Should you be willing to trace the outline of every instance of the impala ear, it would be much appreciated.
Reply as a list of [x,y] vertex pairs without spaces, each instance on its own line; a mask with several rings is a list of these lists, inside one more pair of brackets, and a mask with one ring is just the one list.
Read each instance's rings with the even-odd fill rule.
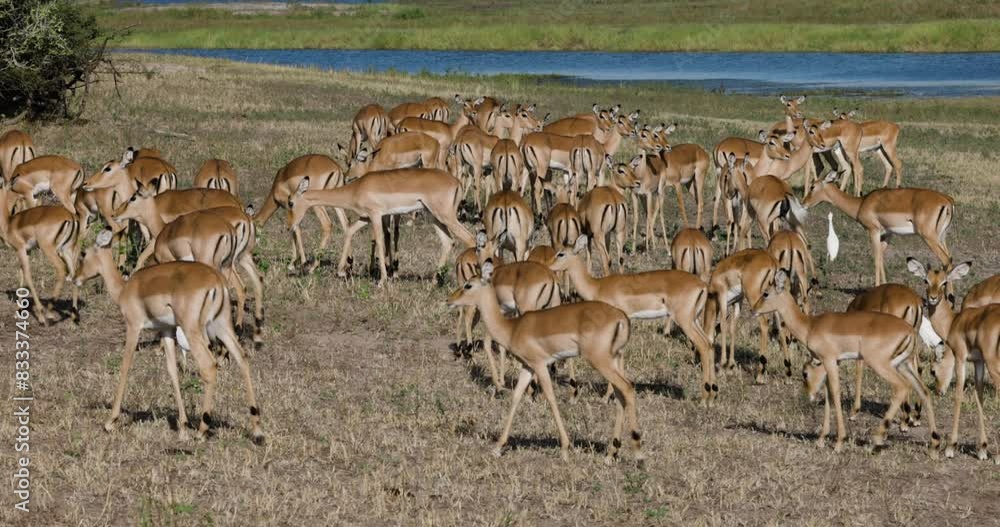
[[482,104],[485,100],[485,98],[481,96],[474,100],[472,103],[473,106],[478,106]]
[[133,147],[128,147],[125,152],[124,152],[120,163],[121,167],[125,167],[132,163],[136,156],[136,152]]
[[356,153],[355,160],[359,162],[364,162],[369,158],[369,153],[367,147],[363,147]]
[[668,134],[672,134],[677,128],[677,123],[672,123],[672,124],[663,128],[664,133]]
[[336,143],[337,150],[338,154],[342,156],[345,159],[349,159],[348,153],[346,149],[339,143]]
[[252,217],[255,213],[255,209],[252,203],[248,203],[244,210],[244,211],[247,215]]
[[543,117],[542,119],[542,123],[544,123],[546,122],[550,119],[551,113],[546,113]]
[[613,116],[617,116],[621,108],[621,104],[616,104],[610,109]]
[[970,272],[972,263],[971,261],[967,261],[958,264],[953,267],[949,272],[947,276],[947,281],[954,281],[962,278]]
[[594,114],[599,116],[600,114],[600,109],[598,103],[594,103],[592,106],[592,111]]
[[835,182],[838,176],[838,174],[835,170],[831,170],[823,179],[824,183],[831,183]]
[[614,167],[613,159],[611,155],[605,154],[605,163],[607,167],[613,169]]
[[640,112],[640,110],[636,110],[631,114],[627,117],[629,121],[634,123],[634,122],[638,120]]
[[762,143],[766,141],[767,136],[767,132],[765,130],[761,129],[762,130],[758,130],[757,137],[758,142]]
[[837,107],[834,107],[832,111],[833,116],[836,118],[841,116],[842,114],[839,112]]
[[737,159],[735,154],[734,152],[730,152],[727,157],[728,166],[732,168],[736,166],[735,165]]
[[485,246],[488,240],[487,234],[485,230],[479,230],[476,235],[476,248],[481,251]]
[[801,95],[796,99],[796,103],[799,104],[805,103],[806,97],[805,95]]
[[495,269],[492,261],[488,259],[487,261],[483,263],[481,270],[481,279],[483,283],[487,283],[491,280],[493,273]]
[[794,131],[786,134],[782,137],[782,142],[788,142],[792,141],[795,137],[795,133]]
[[530,112],[534,112],[536,109],[536,103],[531,103],[526,109],[526,111]]
[[629,165],[634,169],[638,169],[643,159],[643,156],[639,155],[641,156],[636,156],[631,159],[629,163]]
[[923,264],[916,259],[912,257],[908,257],[906,261],[907,261],[907,267],[910,272],[919,278],[926,279],[927,275],[926,269]]
[[775,275],[774,281],[775,283],[775,289],[777,293],[782,293],[785,289],[788,277],[787,272],[783,269],[779,269]]
[[820,129],[824,129],[824,130],[829,128],[832,126],[832,122],[829,120],[827,120],[822,123],[819,126]]
[[307,175],[300,180],[300,181],[297,187],[295,195],[296,197],[301,195],[308,190],[310,183],[310,179]]
[[813,124],[808,120],[810,119],[804,119],[802,123],[802,125],[804,129],[808,129]]
[[461,104],[464,102],[459,94],[456,93],[454,97],[454,100],[457,102],[455,103]]
[[587,250],[588,242],[588,238],[584,235],[580,235],[576,240],[574,246],[573,253],[577,254],[581,253]]
[[852,118],[856,116],[859,112],[860,110],[856,108],[851,110],[847,113],[848,118]]
[[98,234],[95,242],[97,247],[104,248],[110,246],[113,235],[112,230],[103,230]]

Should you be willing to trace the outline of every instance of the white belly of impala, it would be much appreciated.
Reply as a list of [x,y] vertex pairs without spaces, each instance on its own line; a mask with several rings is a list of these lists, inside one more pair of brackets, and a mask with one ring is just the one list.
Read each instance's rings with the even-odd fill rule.
[[898,235],[908,235],[916,233],[914,227],[912,223],[906,223],[902,225],[892,226],[887,228],[888,232]]
[[665,317],[669,316],[668,310],[653,310],[639,311],[632,314],[629,318],[638,319],[656,319]]
[[50,189],[50,182],[42,182],[35,185],[32,192],[32,195],[36,195],[42,192],[49,191]]
[[848,352],[846,353],[841,353],[837,361],[855,360],[859,359],[860,355],[858,352]]
[[560,351],[550,356],[550,358],[544,363],[547,365],[551,364],[560,360],[561,360],[578,356],[578,350],[566,350],[564,351]]
[[422,204],[418,203],[406,206],[402,206],[390,209],[386,213],[390,215],[404,214],[419,211],[424,208]]

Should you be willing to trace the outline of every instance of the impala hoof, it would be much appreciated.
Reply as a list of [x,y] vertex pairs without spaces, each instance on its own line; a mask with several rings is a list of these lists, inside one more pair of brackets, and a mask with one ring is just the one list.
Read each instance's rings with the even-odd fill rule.
[[981,461],[986,461],[988,458],[988,452],[985,450],[979,450],[977,454],[978,459]]
[[253,433],[251,439],[254,445],[260,446],[264,446],[266,444],[266,440],[264,434],[258,431]]
[[949,445],[945,450],[945,457],[949,459],[951,459],[955,457],[955,446],[953,445]]

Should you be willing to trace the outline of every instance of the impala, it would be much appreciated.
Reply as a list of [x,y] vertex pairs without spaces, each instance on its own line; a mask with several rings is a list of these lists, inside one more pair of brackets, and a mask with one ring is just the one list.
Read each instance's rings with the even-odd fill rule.
[[[488,258],[502,264],[501,257],[496,255],[496,248],[494,240],[490,240],[485,230],[479,230],[476,235],[476,247],[465,248],[455,259],[455,273],[456,283],[461,284],[480,274],[481,266]],[[460,353],[471,351],[473,344],[472,328],[474,323],[476,310],[472,308],[459,308],[459,313],[457,329],[457,349]],[[492,364],[490,369],[495,370]]]
[[250,281],[254,291],[255,302],[253,339],[256,347],[262,345],[261,329],[263,325],[263,284],[252,255],[256,244],[256,228],[248,213],[235,206],[212,207],[188,212],[163,225],[157,218],[162,215],[154,210],[138,211],[142,207],[155,207],[162,204],[163,200],[138,200],[126,214],[136,214],[140,221],[150,227],[151,232],[156,232],[155,241],[147,246],[136,262],[136,268],[141,268],[151,255],[159,263],[179,260],[198,261],[212,266],[225,274],[236,292],[237,298],[236,325],[242,327],[244,323],[245,287],[236,272],[237,265]]
[[673,269],[685,271],[699,277],[703,281],[707,283],[710,279],[713,256],[713,250],[710,242],[702,230],[693,228],[683,228],[676,233],[670,244]]
[[580,201],[577,208],[581,221],[581,231],[596,248],[604,276],[610,274],[610,267],[608,246],[613,232],[616,241],[618,270],[622,271],[624,267],[623,252],[627,226],[627,213],[622,188],[637,188],[639,183],[631,173],[626,171],[611,178],[612,185],[596,187],[584,195]]
[[[721,353],[720,368],[734,369],[737,365],[735,358],[735,340],[736,320],[739,316],[741,300],[746,299],[751,308],[763,292],[773,280],[778,269],[776,260],[766,251],[759,249],[746,249],[729,256],[722,260],[715,266],[708,284],[709,294],[706,305],[705,327],[707,331],[715,330],[717,323],[721,334]],[[769,337],[769,327],[767,317],[757,316],[760,332],[759,368],[755,374],[755,382],[762,383],[767,364],[766,355]],[[787,375],[791,375],[791,357],[779,323],[779,342],[783,356]],[[731,343],[727,347],[727,336]],[[733,313],[729,314],[731,308]]]
[[35,150],[31,137],[25,132],[18,130],[10,130],[0,136],[0,174],[10,179],[15,167],[22,163],[29,161],[35,157]]
[[[76,209],[76,196],[83,183],[84,177],[82,168],[76,161],[60,156],[50,155],[36,157],[18,165],[12,170],[9,176],[5,176],[10,184],[10,190],[26,201],[28,207],[33,207],[37,205],[36,195],[45,191],[51,191],[66,210],[75,213]],[[8,204],[13,208],[14,203]]]
[[84,181],[84,190],[91,190],[111,186],[115,180],[130,179],[158,193],[167,190],[176,189],[177,183],[176,170],[168,163],[159,157],[159,151],[143,148],[139,150],[129,147],[118,161],[109,161],[97,172]]
[[544,126],[542,131],[565,136],[592,135],[604,140],[604,134],[608,133],[614,125],[621,105],[616,105],[609,109],[603,111],[596,102],[592,107],[592,113],[582,113],[556,120]]
[[669,145],[664,141],[658,155],[659,161],[651,166],[658,175],[660,186],[660,200],[662,201],[665,189],[668,184],[673,187],[677,195],[681,216],[685,226],[691,226],[688,222],[681,192],[682,186],[688,186],[696,203],[697,210],[696,219],[696,226],[702,226],[702,216],[704,205],[704,181],[710,161],[708,153],[698,144],[687,144]]
[[[555,168],[569,173],[570,185],[574,183],[577,173],[574,169],[573,152],[577,150],[578,167],[589,167],[591,171],[587,171],[588,181],[588,190],[593,188],[592,181],[593,171],[602,171],[603,161],[607,152],[606,145],[590,135],[568,137],[545,132],[533,132],[524,137],[521,147],[527,167],[532,177],[534,191],[535,207],[540,210],[544,183],[549,181],[549,170]],[[603,185],[603,174],[598,177]]]
[[[419,132],[404,132],[395,134],[384,139],[375,150],[371,151],[364,147],[360,149],[354,158],[349,160],[348,170],[346,176],[348,180],[356,179],[370,172],[390,169],[419,167],[428,168],[444,168],[444,158],[437,142],[429,136]],[[338,150],[346,157],[347,151],[338,143]]]
[[[377,104],[369,104],[359,110],[352,121],[352,133],[347,155],[348,159],[353,159],[362,146],[363,142],[367,142],[372,149],[376,148],[379,143],[392,131],[388,116],[383,107]],[[294,191],[294,185],[289,192]]]
[[809,297],[812,287],[816,282],[816,269],[808,244],[801,232],[782,229],[772,235],[766,249],[776,261],[780,269],[784,269],[791,279],[790,288],[793,295],[799,302],[805,313],[810,314],[811,310]]
[[500,188],[512,190],[522,196],[527,185],[528,172],[525,167],[523,156],[516,142],[509,139],[500,139],[491,150],[490,157],[490,164],[493,169],[493,177],[495,185]]
[[983,394],[985,377],[988,370],[995,387],[1000,385],[1000,305],[985,302],[996,298],[979,297],[963,303],[961,312],[956,314],[954,298],[949,292],[952,283],[966,275],[971,268],[971,262],[965,262],[940,270],[929,270],[914,258],[907,258],[908,269],[914,274],[924,279],[927,285],[926,296],[931,322],[935,330],[946,342],[946,351],[937,364],[934,371],[939,393],[943,394],[957,373],[952,430],[945,452],[946,457],[954,458],[959,435],[959,422],[964,394],[966,360],[975,364],[974,377],[976,388],[975,396],[979,430],[977,453],[980,460],[988,459],[988,445],[983,412]]
[[[862,137],[860,147],[860,152],[875,152],[884,165],[885,173],[882,187],[887,187],[891,176],[895,174],[895,187],[900,187],[902,176],[902,164],[897,152],[897,144],[900,128],[898,124],[885,120],[861,121]],[[846,113],[839,113],[835,108],[833,112],[837,119],[852,119],[856,113],[856,109]]]
[[[317,154],[308,154],[294,159],[278,170],[271,187],[260,208],[254,216],[254,222],[264,225],[279,207],[287,210],[290,218],[291,201],[301,181],[308,176],[312,189],[329,189],[341,186],[344,182],[343,170],[337,162],[328,156]],[[329,216],[323,207],[315,207],[314,212],[320,224],[321,236],[318,251],[323,251],[330,241],[333,225]],[[292,259],[288,266],[289,270],[294,269],[296,257],[300,259],[300,264],[304,266],[307,261],[299,227],[295,225],[292,229]],[[346,214],[338,209],[336,213],[342,228],[346,231],[348,224]]]
[[571,204],[571,192],[566,185],[558,185],[556,192],[556,203],[549,211],[546,221],[546,225],[549,233],[552,246],[558,250],[564,249],[571,246],[582,233],[582,220],[575,206]]
[[[847,311],[867,311],[884,313],[895,316],[907,322],[924,337],[921,327],[925,319],[923,315],[923,300],[912,290],[904,285],[888,283],[868,290],[858,294],[847,307]],[[856,372],[855,395],[849,419],[854,420],[861,410],[862,398],[862,385],[864,366],[864,360],[858,360],[856,366]],[[919,422],[921,407],[919,403],[915,404],[913,413],[910,412],[910,406],[908,402],[904,402],[902,406],[904,417],[901,421],[901,430],[908,424],[915,427]],[[821,386],[818,382],[809,396],[813,397]],[[914,352],[912,358],[916,367],[919,353]],[[919,378],[920,368],[916,369]]]
[[608,449],[608,459],[615,459],[620,448],[622,423],[627,418],[633,448],[638,459],[642,462],[641,439],[638,424],[634,387],[620,367],[620,358],[630,335],[630,322],[623,312],[601,302],[581,302],[528,313],[513,319],[503,318],[492,283],[493,265],[487,262],[483,266],[482,276],[467,282],[448,297],[449,306],[478,306],[488,331],[499,344],[512,352],[522,365],[512,399],[511,408],[505,421],[504,428],[494,450],[494,455],[500,455],[507,441],[516,411],[533,375],[536,377],[551,408],[559,433],[562,459],[568,460],[569,440],[556,401],[548,366],[556,361],[580,355],[588,361],[613,387],[619,403],[612,442]]
[[483,132],[493,134],[496,118],[502,104],[496,98],[490,97],[479,97],[475,99],[469,99],[463,100],[457,93],[454,98],[459,103],[469,107],[476,112],[472,117],[475,123]]
[[[812,364],[804,367],[804,377],[807,393],[813,385],[826,381],[827,386],[823,424],[817,443],[822,447],[829,432],[830,402],[835,406],[837,434],[834,450],[840,453],[846,435],[840,397],[839,360],[862,360],[891,386],[892,396],[890,405],[874,434],[872,443],[876,446],[883,446],[888,428],[898,410],[907,397],[911,387],[916,390],[927,411],[931,441],[929,453],[935,458],[941,441],[936,429],[932,402],[921,381],[913,369],[910,355],[914,353],[917,337],[914,327],[904,320],[884,313],[865,311],[854,311],[843,313],[825,313],[814,316],[807,315],[799,309],[787,286],[789,281],[784,269],[775,273],[773,285],[767,286],[752,308],[755,314],[778,313],[794,337],[808,348],[813,357]],[[818,370],[819,365],[825,369],[821,374]]]
[[954,199],[933,190],[910,188],[876,190],[862,197],[851,197],[834,184],[837,177],[836,172],[831,172],[824,180],[818,181],[803,204],[807,208],[821,202],[829,202],[865,227],[870,237],[875,264],[875,286],[879,285],[886,281],[884,263],[884,252],[889,236],[915,234],[920,236],[943,265],[950,265],[951,257],[944,240],[953,217]]
[[426,119],[430,119],[443,122],[447,122],[449,114],[449,107],[447,102],[438,97],[432,97],[421,102],[413,103],[402,103],[391,109],[388,113],[388,118],[393,126],[398,126],[400,122],[409,117],[414,117]]
[[[787,182],[774,176],[762,176],[751,179],[749,185],[743,187],[741,183],[747,179],[737,174],[734,178],[744,203],[742,214],[740,219],[737,246],[744,248],[751,246],[752,233],[750,231],[752,222],[756,224],[765,243],[769,243],[772,236],[782,224],[786,224],[789,228],[802,235],[807,212]],[[744,159],[742,170],[746,170],[748,160]],[[745,245],[740,244],[745,241]]]
[[[807,119],[797,124],[790,118],[786,117],[784,128],[773,130],[769,136],[767,143],[767,147],[762,150],[759,160],[748,169],[748,181],[761,176],[770,175],[786,181],[799,169],[806,168],[805,181],[812,181],[815,170],[814,164],[810,162],[812,158],[813,150],[810,144],[804,137],[804,131],[811,125]],[[798,132],[803,130],[803,137],[799,145]],[[779,148],[771,140],[781,143],[784,148]]]
[[465,107],[463,112],[459,113],[455,122],[451,124],[437,120],[417,117],[409,117],[402,120],[396,127],[396,132],[420,132],[433,138],[439,143],[439,151],[446,154],[459,132],[466,126],[473,124],[469,114],[474,114],[470,107]]
[[[33,281],[29,256],[29,251],[37,246],[57,272],[50,297],[53,301],[60,296],[67,277],[73,273],[79,240],[79,223],[71,212],[60,206],[41,206],[29,208],[14,214],[10,214],[12,197],[6,183],[6,176],[0,176],[0,238],[15,251],[20,267],[21,282],[27,284],[33,299],[35,316],[42,325],[46,325],[48,318],[54,317],[53,306],[42,304]],[[77,308],[77,292],[74,288],[73,297],[73,318],[78,321]]]
[[483,212],[483,221],[487,233],[490,238],[497,241],[499,249],[507,248],[515,253],[513,260],[518,261],[526,259],[528,251],[528,243],[534,230],[534,219],[531,209],[521,196],[516,192],[509,190],[496,193],[488,201]]
[[231,164],[227,161],[219,159],[209,159],[202,164],[194,178],[193,187],[198,188],[220,189],[231,193],[235,196],[239,196],[239,189],[237,176]]
[[[706,284],[696,276],[688,272],[676,270],[665,270],[631,274],[618,274],[594,279],[580,255],[588,246],[586,237],[582,236],[576,240],[573,250],[564,249],[558,252],[550,268],[554,271],[566,271],[579,295],[586,301],[596,301],[603,302],[621,310],[632,319],[668,319],[675,321],[698,352],[702,365],[703,390],[701,400],[706,406],[710,406],[718,394],[718,386],[715,379],[714,352],[711,341],[700,325],[708,294]],[[624,372],[623,352],[616,357],[616,367]]]
[[727,168],[730,156],[736,159],[748,159],[751,165],[755,165],[763,155],[764,148],[768,149],[767,157],[772,158],[790,158],[791,154],[784,146],[783,137],[775,136],[769,137],[766,131],[760,130],[758,134],[758,140],[754,140],[736,137],[729,137],[717,144],[713,152],[713,161],[716,167],[717,181],[716,191],[713,205],[712,230],[718,225],[718,209],[721,201],[726,194],[725,190],[730,183],[727,178]]
[[326,206],[351,210],[365,218],[348,227],[337,273],[343,273],[350,253],[350,246],[353,235],[370,221],[380,268],[380,284],[387,280],[385,243],[382,226],[383,216],[403,214],[426,209],[432,215],[435,229],[441,242],[442,250],[436,268],[441,268],[446,262],[456,236],[468,247],[476,246],[472,234],[457,220],[457,211],[462,195],[460,182],[442,169],[416,169],[398,169],[369,173],[338,188],[307,191],[311,183],[309,177],[303,177],[293,198],[288,224],[291,229],[297,227],[305,213],[313,207]]
[[228,293],[223,276],[213,268],[199,262],[173,262],[138,270],[126,281],[116,267],[110,248],[111,231],[103,231],[98,237],[96,246],[88,250],[75,276],[77,286],[98,275],[103,278],[111,298],[118,306],[126,322],[126,336],[120,375],[110,415],[104,426],[107,432],[113,431],[120,413],[128,375],[143,329],[153,329],[159,333],[165,352],[166,365],[178,410],[177,426],[181,440],[188,440],[186,411],[179,384],[175,343],[191,351],[199,370],[203,392],[200,408],[200,418],[196,437],[204,438],[211,424],[218,366],[218,361],[209,348],[212,339],[221,342],[240,368],[246,391],[246,400],[250,410],[251,436],[255,443],[262,444],[264,437],[260,425],[260,416],[249,367],[233,327]]
[[[820,123],[811,122],[807,120],[802,123],[806,130],[806,136],[813,153],[832,152],[844,173],[841,189],[845,190],[849,181],[847,169],[853,177],[855,195],[860,196],[862,192],[864,174],[863,165],[860,160],[860,155],[863,131],[860,124],[848,120],[824,121]],[[811,173],[807,172],[807,177],[804,188],[808,188],[812,185],[808,177]]]

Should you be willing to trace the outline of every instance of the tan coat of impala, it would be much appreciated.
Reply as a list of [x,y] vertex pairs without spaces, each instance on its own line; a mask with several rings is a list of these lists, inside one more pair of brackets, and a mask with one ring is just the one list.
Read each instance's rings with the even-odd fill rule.
[[[710,406],[718,394],[718,386],[715,379],[714,350],[710,338],[704,333],[701,322],[708,294],[706,284],[696,276],[688,272],[676,270],[664,270],[630,274],[619,274],[596,278],[591,275],[587,265],[580,255],[587,250],[587,240],[582,235],[576,242],[572,250],[560,250],[550,268],[554,271],[566,271],[579,295],[586,301],[596,301],[603,302],[623,311],[632,319],[669,319],[675,321],[695,348],[701,360],[703,388],[701,399],[705,405]],[[623,353],[617,357],[617,368],[624,371]]]
[[[10,215],[12,197],[4,176],[0,176],[0,239],[15,251],[20,268],[20,278],[22,284],[26,283],[32,296],[34,313],[41,325],[46,325],[48,320],[55,317],[52,305],[43,303],[39,297],[32,277],[29,251],[37,246],[55,269],[56,274],[49,299],[53,301],[60,296],[67,277],[74,272],[79,245],[80,226],[74,215],[63,207],[45,205],[26,209]],[[73,319],[78,322],[77,303],[77,292],[74,287],[73,296]]]
[[699,277],[703,281],[707,283],[711,276],[713,257],[713,248],[707,237],[702,230],[693,228],[684,228],[677,231],[670,244],[673,269],[685,271]]
[[620,110],[620,104],[608,109],[602,109],[595,103],[592,107],[592,113],[582,113],[559,119],[545,125],[542,131],[563,136],[593,135],[600,140],[605,140],[605,134],[609,132],[613,126]]
[[[891,386],[892,398],[888,409],[873,435],[872,442],[874,446],[883,446],[890,423],[913,387],[926,407],[931,436],[930,455],[935,458],[941,441],[936,429],[932,402],[924,386],[914,370],[910,356],[914,352],[918,337],[912,325],[897,317],[883,313],[867,311],[836,312],[810,316],[801,311],[789,291],[787,274],[780,269],[775,276],[773,285],[768,286],[753,306],[754,314],[778,313],[793,336],[809,350],[813,357],[812,364],[804,367],[805,388],[808,393],[814,384],[825,382],[827,387],[823,423],[817,443],[822,446],[828,434],[831,400],[835,409],[837,434],[834,450],[839,453],[843,448],[846,432],[841,404],[841,395],[838,363],[843,360],[862,360]],[[827,378],[817,375],[819,366],[823,366]]]
[[513,261],[521,261],[526,259],[528,251],[528,244],[534,229],[534,217],[530,208],[523,198],[516,192],[509,190],[496,193],[488,200],[483,213],[483,222],[488,236],[496,241],[499,249],[510,249],[514,254]]
[[[812,122],[805,120],[802,125],[806,128],[806,137],[814,154],[829,153],[833,155],[838,165],[838,172],[843,172],[843,180],[840,188],[844,191],[850,181],[848,177],[852,175],[856,196],[860,196],[863,188],[864,172],[860,157],[863,130],[860,124],[847,120]],[[812,182],[807,179],[804,188],[810,188]]]
[[[378,147],[372,151],[362,147],[354,158],[350,160],[346,174],[347,180],[356,179],[370,172],[390,169],[419,167],[428,168],[444,168],[444,153],[439,148],[437,141],[425,134],[418,132],[405,132],[392,135],[382,140]],[[338,149],[346,156],[346,151],[338,144]]]
[[350,210],[364,217],[348,227],[338,269],[342,273],[346,267],[347,258],[351,251],[351,240],[354,234],[367,224],[371,222],[381,274],[380,283],[384,283],[388,277],[385,256],[385,240],[381,234],[383,217],[427,210],[430,214],[442,246],[441,255],[435,268],[440,268],[446,263],[455,237],[459,238],[468,248],[476,245],[472,235],[457,219],[457,210],[462,197],[461,182],[440,169],[415,169],[400,169],[369,173],[338,188],[308,191],[312,182],[308,177],[302,178],[296,193],[288,221],[289,227],[294,228],[299,224],[307,211],[318,206],[326,206]]
[[[347,159],[353,159],[357,154],[363,144],[367,142],[370,148],[374,150],[381,141],[393,131],[389,118],[383,107],[377,104],[370,104],[361,108],[352,120],[352,132],[347,154]],[[290,191],[294,191],[294,186]]]
[[501,346],[510,350],[522,365],[503,430],[494,450],[495,455],[500,455],[507,441],[516,411],[534,374],[551,408],[559,433],[562,459],[568,460],[570,441],[557,406],[548,366],[556,361],[582,355],[613,387],[618,403],[613,436],[607,455],[608,459],[614,459],[620,451],[622,424],[627,421],[633,449],[641,463],[643,457],[641,450],[641,435],[639,431],[634,387],[620,367],[620,357],[629,339],[631,329],[628,318],[622,311],[600,302],[580,302],[532,312],[510,319],[504,317],[491,282],[493,271],[493,264],[485,263],[481,277],[468,281],[448,297],[448,306],[476,305],[479,309],[488,331]]
[[[262,225],[266,223],[278,208],[285,208],[291,217],[291,200],[303,178],[309,178],[311,189],[332,189],[344,184],[344,174],[340,165],[330,157],[319,154],[308,154],[294,159],[278,170],[268,194],[254,216],[254,221]],[[329,242],[332,234],[333,224],[324,207],[315,207],[313,211],[319,222],[321,230],[321,238],[318,251],[323,251]],[[303,267],[307,261],[299,227],[295,225],[292,229],[292,259],[288,266],[289,270],[294,269],[296,257]],[[346,231],[348,224],[346,216],[342,210],[335,211],[342,227]]]
[[32,138],[26,133],[19,130],[10,130],[0,136],[0,174],[10,179],[14,169],[17,165],[31,160],[36,156]]
[[209,159],[202,164],[195,176],[193,183],[193,187],[198,188],[221,189],[231,193],[235,196],[239,196],[239,188],[237,176],[235,171],[229,162],[221,159]]
[[509,139],[500,139],[491,150],[490,157],[490,163],[492,167],[495,186],[502,189],[510,189],[523,196],[528,183],[528,172],[525,166],[523,155],[517,143]]
[[837,173],[831,173],[823,180],[818,182],[802,204],[808,208],[820,202],[829,202],[862,225],[868,232],[875,263],[875,286],[886,281],[884,261],[884,252],[890,236],[916,234],[920,236],[943,265],[951,265],[951,255],[944,241],[954,214],[954,200],[950,197],[932,190],[915,188],[883,189],[876,190],[862,197],[851,197],[836,186]]
[[393,127],[398,126],[400,122],[409,117],[414,117],[426,119],[430,119],[443,122],[447,122],[449,115],[449,107],[447,102],[438,97],[432,97],[420,102],[414,102],[402,103],[388,111],[388,118]]
[[[861,153],[875,152],[883,164],[885,171],[882,187],[888,187],[891,177],[895,174],[895,187],[900,187],[902,178],[902,163],[897,152],[897,145],[900,128],[898,124],[885,120],[873,120],[871,121],[863,121],[859,123],[862,128],[862,137],[860,147]],[[852,119],[858,111],[854,110],[846,113],[841,113],[834,109],[834,116],[838,119]]]
[[211,341],[220,341],[241,370],[250,417],[250,433],[254,442],[260,444],[265,439],[260,426],[260,414],[249,367],[233,327],[229,296],[224,277],[210,266],[196,262],[172,262],[138,270],[126,281],[117,269],[110,248],[111,232],[104,231],[98,236],[97,245],[87,252],[75,276],[77,286],[94,277],[101,276],[112,299],[118,305],[126,323],[126,336],[120,374],[110,415],[104,426],[106,432],[114,431],[120,413],[129,371],[143,330],[152,329],[159,334],[165,352],[166,365],[178,411],[177,426],[181,440],[188,440],[186,409],[180,390],[175,344],[179,344],[184,350],[190,350],[197,365],[203,389],[196,437],[205,437],[212,423],[213,406],[219,362],[209,347]]
[[36,157],[18,165],[7,179],[10,185],[10,190],[24,200],[29,208],[37,205],[36,195],[45,191],[50,191],[68,212],[75,213],[77,193],[83,185],[84,177],[82,168],[77,162],[65,157],[53,155],[46,155]]
[[623,253],[627,227],[627,210],[622,192],[624,188],[637,189],[639,182],[628,172],[611,178],[612,186],[602,186],[596,187],[584,195],[578,204],[577,209],[581,222],[581,230],[597,253],[604,276],[610,275],[611,269],[609,249],[612,233],[615,237],[617,256],[617,266],[620,273],[624,268]]

